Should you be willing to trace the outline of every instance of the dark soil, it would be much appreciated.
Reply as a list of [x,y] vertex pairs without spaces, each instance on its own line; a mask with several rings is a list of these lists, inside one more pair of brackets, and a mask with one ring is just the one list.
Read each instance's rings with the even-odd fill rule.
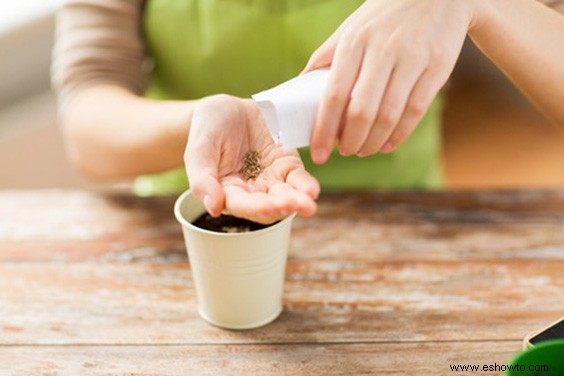
[[207,213],[204,213],[192,223],[193,225],[211,231],[227,233],[239,233],[259,230],[270,226],[272,225],[265,225],[244,219],[228,215],[221,215],[218,217],[213,217]]

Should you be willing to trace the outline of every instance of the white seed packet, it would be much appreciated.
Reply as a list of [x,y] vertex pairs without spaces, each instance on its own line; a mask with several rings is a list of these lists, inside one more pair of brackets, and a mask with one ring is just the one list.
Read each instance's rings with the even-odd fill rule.
[[329,68],[322,68],[294,78],[268,90],[252,95],[252,99],[256,102],[271,134],[275,142],[282,145],[285,150],[309,146],[319,103],[325,90],[329,75]]

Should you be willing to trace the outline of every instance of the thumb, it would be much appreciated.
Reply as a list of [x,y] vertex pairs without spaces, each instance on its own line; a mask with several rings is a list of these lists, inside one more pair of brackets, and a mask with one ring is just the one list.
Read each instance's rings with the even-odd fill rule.
[[302,74],[315,70],[319,68],[331,66],[336,49],[339,41],[343,32],[347,26],[349,20],[346,20],[312,55],[309,60],[304,69],[301,73]]
[[300,74],[304,74],[322,67],[327,67],[331,65],[335,51],[337,43],[334,43],[330,40],[328,40],[318,48],[312,55],[309,60],[304,69]]
[[191,148],[189,142],[189,147],[187,147],[185,157],[185,163],[191,192],[203,202],[209,214],[215,217],[219,216],[225,207],[225,193],[219,181],[218,174],[220,152],[215,153],[213,149],[208,146],[200,148],[199,147]]

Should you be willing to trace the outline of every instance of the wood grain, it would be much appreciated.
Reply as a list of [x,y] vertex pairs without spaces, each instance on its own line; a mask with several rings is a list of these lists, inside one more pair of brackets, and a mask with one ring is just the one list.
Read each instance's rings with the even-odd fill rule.
[[518,340],[540,322],[548,322],[564,313],[564,262],[538,261],[483,261],[460,264],[453,262],[386,263],[332,262],[289,262],[284,302],[285,312],[277,321],[265,328],[249,332],[229,332],[209,326],[198,317],[194,292],[189,271],[184,263],[162,265],[146,264],[81,263],[73,265],[57,263],[4,263],[1,267],[0,292],[0,344],[95,344],[192,343],[322,342],[457,340]]
[[144,199],[127,196],[108,196],[78,191],[0,191],[0,374],[195,374],[213,374],[212,370],[261,373],[309,374],[316,373],[346,374],[351,369],[356,374],[449,374],[448,362],[502,363],[518,350],[523,336],[563,315],[564,299],[564,191],[536,191],[351,193],[322,195],[316,217],[295,220],[286,276],[283,315],[271,325],[254,331],[225,331],[206,324],[197,316],[196,298],[180,229],[172,214],[173,197]]
[[[485,354],[482,343],[419,343],[383,344],[313,344],[292,346],[269,344],[265,345],[161,346],[124,346],[114,347],[104,346],[3,348],[0,354],[0,374],[23,375],[169,375],[289,375],[427,375],[453,375],[449,365],[464,364],[483,365],[506,364],[519,347],[519,342],[491,342],[491,351]],[[486,372],[492,376],[498,373]]]

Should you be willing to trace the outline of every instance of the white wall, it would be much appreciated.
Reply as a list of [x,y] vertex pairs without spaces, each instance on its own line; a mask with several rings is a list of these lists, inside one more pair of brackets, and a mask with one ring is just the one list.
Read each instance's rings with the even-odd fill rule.
[[17,101],[49,89],[49,72],[51,48],[53,43],[54,19],[56,0],[16,0],[18,1],[0,1],[0,108]]
[[0,188],[95,187],[75,172],[66,159],[63,143],[56,121],[56,102],[54,94],[50,90],[49,70],[54,28],[54,15],[59,0],[19,0],[15,1],[1,0],[0,5]]

